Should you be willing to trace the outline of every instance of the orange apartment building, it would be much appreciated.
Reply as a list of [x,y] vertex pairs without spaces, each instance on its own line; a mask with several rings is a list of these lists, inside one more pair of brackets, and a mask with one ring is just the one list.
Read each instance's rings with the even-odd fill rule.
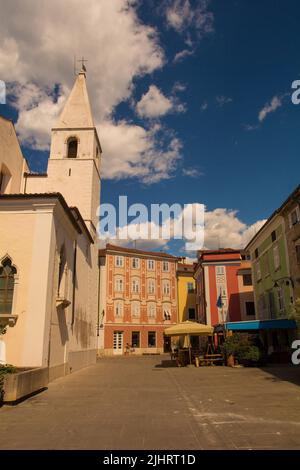
[[135,354],[160,353],[169,349],[169,339],[164,337],[164,329],[178,321],[177,289],[176,273],[178,258],[163,252],[149,252],[136,249],[125,248],[108,244],[105,249],[99,251],[100,271],[100,305],[99,336],[100,340],[98,349],[106,355],[112,355],[128,353]]

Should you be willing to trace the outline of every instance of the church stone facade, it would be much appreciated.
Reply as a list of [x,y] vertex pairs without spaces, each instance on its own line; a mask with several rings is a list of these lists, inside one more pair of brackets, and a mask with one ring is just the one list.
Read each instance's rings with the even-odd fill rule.
[[48,367],[50,380],[78,369],[96,361],[99,282],[98,250],[96,229],[97,223],[97,210],[100,200],[100,171],[101,147],[93,119],[87,91],[85,71],[81,70],[77,77],[72,91],[58,120],[52,130],[50,155],[46,174],[34,174],[30,172],[19,146],[13,124],[4,118],[0,118],[0,313],[0,325],[7,325],[7,333],[0,338],[0,362],[13,364],[18,367]]

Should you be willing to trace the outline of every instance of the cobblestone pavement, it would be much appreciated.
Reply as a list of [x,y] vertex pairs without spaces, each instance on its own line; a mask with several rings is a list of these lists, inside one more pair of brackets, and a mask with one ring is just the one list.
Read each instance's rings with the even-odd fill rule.
[[0,410],[0,449],[165,449],[300,449],[300,367],[284,366],[274,366],[263,369],[248,368],[206,367],[199,368],[191,367],[183,368],[171,367],[168,356],[147,356],[143,357],[124,357],[100,359],[97,364],[52,382],[47,390],[15,406],[3,406]]

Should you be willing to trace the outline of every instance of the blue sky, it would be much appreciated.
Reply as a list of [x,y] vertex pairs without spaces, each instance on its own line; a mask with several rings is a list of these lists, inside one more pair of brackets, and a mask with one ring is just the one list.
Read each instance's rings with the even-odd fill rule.
[[[300,118],[300,107],[291,103],[291,83],[300,77],[300,44],[299,25],[300,5],[297,0],[278,1],[260,0],[213,0],[209,2],[180,0],[160,2],[147,0],[130,7],[135,21],[143,28],[152,27],[155,34],[155,45],[163,56],[159,65],[154,63],[143,65],[149,69],[145,73],[133,71],[127,82],[129,91],[111,100],[109,113],[99,112],[101,93],[92,92],[92,108],[98,117],[100,138],[106,122],[117,124],[124,123],[132,129],[145,130],[147,137],[155,125],[160,127],[153,144],[154,151],[166,152],[173,138],[177,142],[174,159],[163,177],[156,182],[128,173],[108,175],[102,182],[102,201],[116,204],[119,195],[126,194],[130,203],[204,203],[210,212],[220,208],[238,211],[236,218],[246,225],[242,230],[269,216],[298,184],[300,137],[298,129]],[[21,132],[22,148],[33,170],[44,170],[49,151],[41,145],[30,143],[30,132],[35,133],[32,125],[25,134]],[[154,116],[139,111],[138,104],[152,85],[173,106],[165,113],[159,112]],[[56,72],[48,79],[40,75],[26,77],[26,83],[33,83],[43,90],[48,89],[45,96],[56,102],[54,87],[60,85],[68,90],[74,77],[59,81],[59,64],[55,64]],[[95,53],[86,46],[84,51],[71,51],[79,54],[83,52],[88,59],[88,79],[92,82],[91,87],[96,90],[95,77],[90,78],[98,65],[94,61]],[[32,102],[29,107],[1,106],[0,113],[18,122],[18,113],[32,109]],[[110,145],[102,143],[105,160],[109,167]],[[178,253],[182,246],[177,242],[168,246]],[[176,53],[187,51],[181,60],[174,60]],[[224,236],[222,246],[230,244],[232,238]],[[56,57],[52,55],[45,66],[50,68]],[[119,49],[114,42],[111,47],[111,55]],[[98,50],[101,55],[102,38],[98,37]],[[11,94],[20,93],[14,84]],[[12,76],[11,83],[18,82],[17,77]],[[19,120],[18,131],[25,120]],[[28,9],[34,8],[28,0]],[[126,154],[126,144],[121,149]],[[26,64],[26,55],[22,60]],[[123,53],[126,57],[125,45]]]

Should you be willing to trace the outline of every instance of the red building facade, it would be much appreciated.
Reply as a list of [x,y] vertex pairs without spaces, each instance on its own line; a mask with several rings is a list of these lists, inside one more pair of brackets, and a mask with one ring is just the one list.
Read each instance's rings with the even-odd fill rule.
[[198,254],[198,263],[195,270],[197,306],[199,322],[214,326],[225,322],[232,321],[251,320],[255,319],[253,291],[251,273],[251,265],[247,258],[246,254],[239,250],[227,249],[220,249],[218,250],[201,250]]
[[104,353],[108,355],[113,354],[122,354],[129,352],[137,354],[162,352],[166,346],[163,333],[165,328],[177,322],[177,299],[176,278],[177,258],[162,252],[150,252],[107,245],[105,250],[100,251],[101,264],[104,268],[101,275],[105,277],[106,283],[103,293],[105,297],[104,308]]

